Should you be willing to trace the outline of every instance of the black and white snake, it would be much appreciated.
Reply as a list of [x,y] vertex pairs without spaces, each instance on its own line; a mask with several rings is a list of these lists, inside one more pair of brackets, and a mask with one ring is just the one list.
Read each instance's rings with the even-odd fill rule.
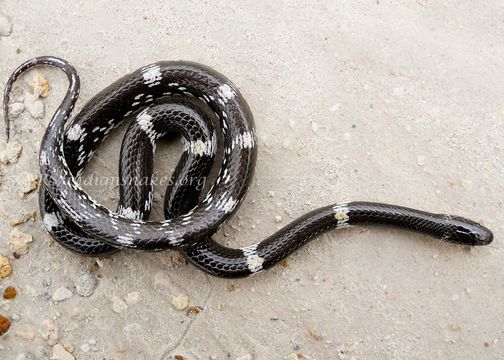
[[[212,236],[237,209],[244,197],[252,178],[256,159],[257,143],[252,114],[245,100],[235,86],[224,76],[205,66],[190,62],[160,62],[146,66],[118,80],[92,98],[71,121],[70,116],[79,94],[79,78],[74,68],[62,59],[46,56],[32,59],[19,66],[10,77],[5,88],[3,108],[7,139],[9,135],[9,96],[13,83],[22,73],[37,65],[52,65],[64,71],[70,82],[68,92],[50,122],[41,143],[39,163],[43,181],[40,190],[40,209],[47,231],[65,248],[84,255],[99,255],[121,248],[156,251],[175,249],[182,251],[189,261],[211,274],[224,277],[242,277],[271,267],[321,232],[333,228],[360,223],[381,223],[395,225],[421,232],[453,243],[473,246],[489,244],[493,238],[491,231],[475,222],[461,217],[427,212],[381,203],[359,202],[341,203],[320,208],[304,215],[261,242],[239,249],[227,248],[213,241]],[[117,211],[112,211],[99,204],[84,191],[76,180],[97,147],[115,127],[128,120],[132,120],[123,140],[120,159],[120,199]],[[147,221],[152,205],[152,188],[153,158],[157,140],[174,131],[184,137],[186,146],[165,194],[165,221]],[[197,184],[177,179],[206,177],[219,153],[222,158],[218,174],[207,192],[203,195]]]

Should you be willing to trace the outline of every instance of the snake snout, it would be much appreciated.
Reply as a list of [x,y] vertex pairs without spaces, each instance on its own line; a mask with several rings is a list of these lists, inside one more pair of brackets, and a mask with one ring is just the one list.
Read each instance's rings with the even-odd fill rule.
[[493,240],[493,233],[487,228],[481,225],[480,224],[464,218],[453,218],[452,221],[454,222],[455,230],[448,238],[447,240],[456,243],[464,245],[477,246],[481,246],[490,244]]

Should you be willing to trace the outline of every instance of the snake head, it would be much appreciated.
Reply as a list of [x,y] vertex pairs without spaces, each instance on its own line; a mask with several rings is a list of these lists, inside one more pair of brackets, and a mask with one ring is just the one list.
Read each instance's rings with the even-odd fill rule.
[[455,243],[463,245],[478,246],[486,245],[490,244],[493,240],[493,233],[487,228],[471,220],[460,217],[451,217],[450,220],[453,226],[452,230],[445,240]]

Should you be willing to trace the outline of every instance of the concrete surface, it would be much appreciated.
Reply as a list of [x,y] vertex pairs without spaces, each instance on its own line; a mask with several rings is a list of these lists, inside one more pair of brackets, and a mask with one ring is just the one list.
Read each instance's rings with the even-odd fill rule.
[[[55,55],[65,58],[78,69],[83,85],[78,109],[94,94],[124,74],[161,59],[185,59],[204,63],[226,74],[241,90],[255,114],[260,149],[254,182],[237,215],[215,236],[219,241],[236,247],[259,241],[304,212],[336,201],[361,200],[381,201],[461,215],[483,222],[496,233],[493,245],[472,249],[448,245],[421,235],[383,227],[362,227],[328,232],[289,258],[288,263],[254,277],[234,282],[213,278],[186,264],[174,253],[155,254],[126,252],[100,260],[72,255],[50,240],[39,219],[18,226],[19,230],[34,237],[27,254],[15,259],[9,246],[10,220],[21,212],[39,209],[36,192],[21,199],[18,193],[23,173],[37,174],[37,149],[44,129],[68,85],[63,75],[54,69],[38,69],[50,82],[44,119],[33,119],[26,111],[13,122],[12,139],[23,147],[18,163],[2,166],[0,252],[9,257],[14,273],[0,283],[1,292],[8,284],[17,287],[18,297],[0,302],[0,313],[12,321],[9,332],[0,338],[0,359],[62,358],[91,359],[464,359],[500,359],[504,354],[503,202],[504,66],[504,4],[500,1],[442,0],[239,1],[53,1],[0,0],[0,16],[12,26],[11,35],[0,37],[0,82],[4,85],[12,69],[28,58],[39,55]],[[118,132],[102,147],[87,174],[115,176],[120,136]],[[159,172],[168,174],[176,163],[181,146],[177,143],[165,147],[157,159]],[[117,187],[89,185],[86,189],[109,207],[115,207]],[[172,306],[172,296],[187,294],[190,305],[202,307],[198,314],[187,314]],[[80,297],[75,286],[97,278],[97,286],[89,297]],[[74,296],[56,303],[52,295],[65,297],[64,286]],[[17,85],[26,91],[33,72]]]

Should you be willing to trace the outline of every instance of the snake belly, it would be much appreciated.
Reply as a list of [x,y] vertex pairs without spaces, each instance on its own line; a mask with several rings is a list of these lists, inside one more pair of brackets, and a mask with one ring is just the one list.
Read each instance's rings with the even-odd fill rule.
[[[456,216],[430,213],[400,206],[368,202],[337,203],[314,210],[295,220],[266,239],[240,249],[228,248],[213,241],[212,236],[235,212],[243,200],[253,175],[257,152],[257,141],[252,114],[248,105],[234,84],[221,74],[201,64],[182,61],[164,61],[146,66],[118,80],[96,95],[70,120],[71,114],[79,94],[79,78],[75,69],[64,60],[49,56],[31,59],[19,66],[10,77],[5,88],[3,108],[6,131],[9,138],[8,103],[12,85],[19,76],[34,66],[49,65],[63,70],[69,79],[68,91],[45,131],[40,150],[39,163],[43,181],[39,191],[41,215],[47,230],[59,244],[76,253],[93,256],[109,253],[121,248],[156,251],[175,249],[183,252],[189,261],[210,274],[223,277],[242,277],[270,268],[321,232],[360,223],[376,223],[394,225],[427,234],[452,243],[474,246],[492,243],[493,235],[489,229],[471,220]],[[122,143],[119,168],[120,196],[116,211],[109,210],[89,196],[76,180],[100,143],[104,141],[109,133],[125,121],[131,122]],[[164,210],[166,219],[161,221],[148,221],[153,199],[152,179],[154,155],[157,141],[172,133],[181,134],[186,145],[165,194]],[[178,180],[206,178],[213,164],[220,155],[219,171],[208,190],[203,193],[200,184]]]

